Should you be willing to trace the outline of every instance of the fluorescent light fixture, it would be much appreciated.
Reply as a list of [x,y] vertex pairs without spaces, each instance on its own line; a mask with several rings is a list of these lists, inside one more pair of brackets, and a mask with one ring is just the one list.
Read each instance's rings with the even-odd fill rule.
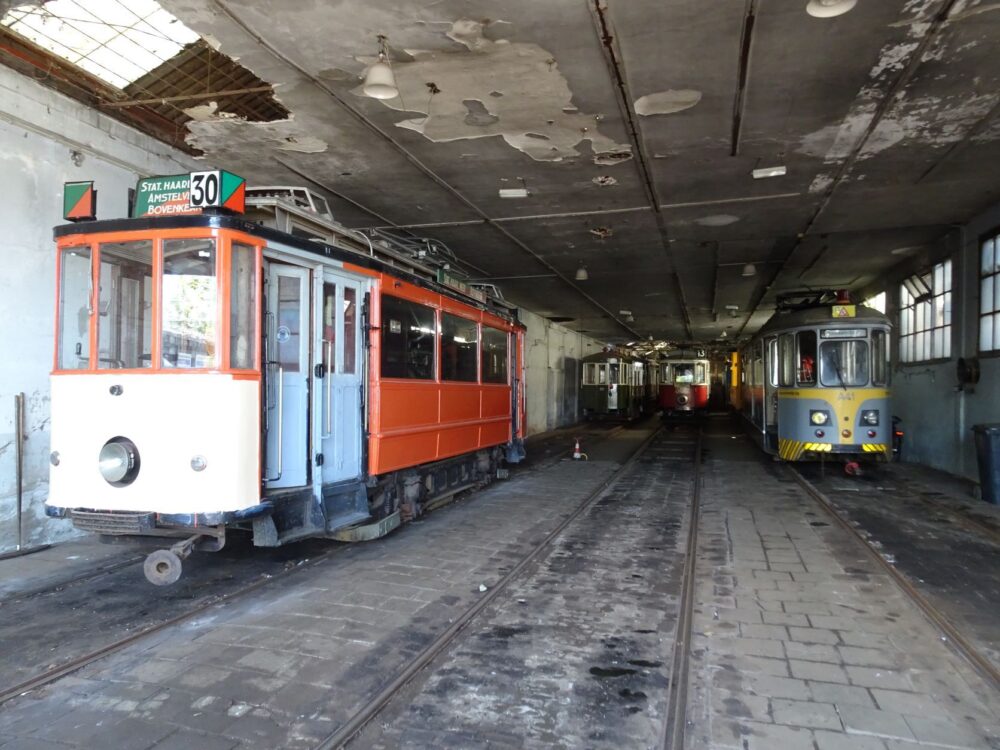
[[752,176],[754,179],[758,179],[783,176],[787,174],[787,168],[783,164],[778,166],[753,169],[752,172]]
[[810,0],[807,5],[806,10],[809,15],[818,18],[829,18],[838,16],[846,13],[855,7],[857,0]]
[[585,266],[581,264],[577,270],[575,274],[575,281],[587,281],[589,278],[589,274]]
[[512,198],[525,198],[530,196],[529,192],[526,188],[523,187],[519,188],[499,188],[499,197],[511,199]]

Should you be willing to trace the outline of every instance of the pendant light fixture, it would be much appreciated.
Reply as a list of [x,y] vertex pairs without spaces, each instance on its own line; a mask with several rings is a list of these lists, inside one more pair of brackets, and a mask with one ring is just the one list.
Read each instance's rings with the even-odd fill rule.
[[857,0],[809,0],[806,10],[809,15],[818,18],[829,18],[838,16],[846,13],[855,7]]
[[577,270],[575,274],[575,281],[587,281],[589,278],[589,274],[585,265],[581,264]]
[[362,91],[365,95],[375,99],[386,100],[396,98],[399,94],[394,74],[388,60],[386,37],[380,34],[377,38],[379,47],[378,58],[366,73]]
[[746,263],[743,268],[742,273],[742,277],[752,277],[756,275],[757,271],[756,267],[754,263]]

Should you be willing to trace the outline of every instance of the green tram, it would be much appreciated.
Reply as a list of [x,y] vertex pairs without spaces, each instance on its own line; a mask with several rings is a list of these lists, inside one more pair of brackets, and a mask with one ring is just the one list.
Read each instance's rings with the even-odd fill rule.
[[648,407],[647,362],[636,357],[605,351],[583,358],[580,394],[580,404],[583,417],[587,420],[613,418],[631,420],[643,414]]

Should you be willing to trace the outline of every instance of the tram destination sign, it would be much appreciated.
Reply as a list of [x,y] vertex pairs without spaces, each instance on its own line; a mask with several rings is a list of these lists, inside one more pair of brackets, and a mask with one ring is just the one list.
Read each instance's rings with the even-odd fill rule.
[[216,207],[242,214],[245,206],[245,180],[237,175],[220,170],[152,177],[140,179],[137,184],[132,214],[133,218],[190,214],[200,213],[203,208]]

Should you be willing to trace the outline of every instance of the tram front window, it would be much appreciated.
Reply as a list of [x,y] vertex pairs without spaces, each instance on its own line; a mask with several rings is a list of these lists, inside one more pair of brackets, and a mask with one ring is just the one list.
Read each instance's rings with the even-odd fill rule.
[[862,386],[867,385],[868,381],[869,366],[868,345],[866,341],[853,340],[823,342],[820,347],[820,378],[822,385],[835,387]]
[[210,239],[186,239],[182,240],[163,240],[162,315],[162,368],[209,368],[217,366],[216,340],[217,286],[215,275],[215,242]]
[[674,366],[674,377],[675,383],[682,384],[690,384],[694,382],[694,368],[693,364],[680,364]]
[[98,354],[97,369],[128,369],[150,367],[153,335],[152,300],[153,278],[152,243],[149,239],[119,243],[105,243],[100,246],[100,287],[98,297]]

